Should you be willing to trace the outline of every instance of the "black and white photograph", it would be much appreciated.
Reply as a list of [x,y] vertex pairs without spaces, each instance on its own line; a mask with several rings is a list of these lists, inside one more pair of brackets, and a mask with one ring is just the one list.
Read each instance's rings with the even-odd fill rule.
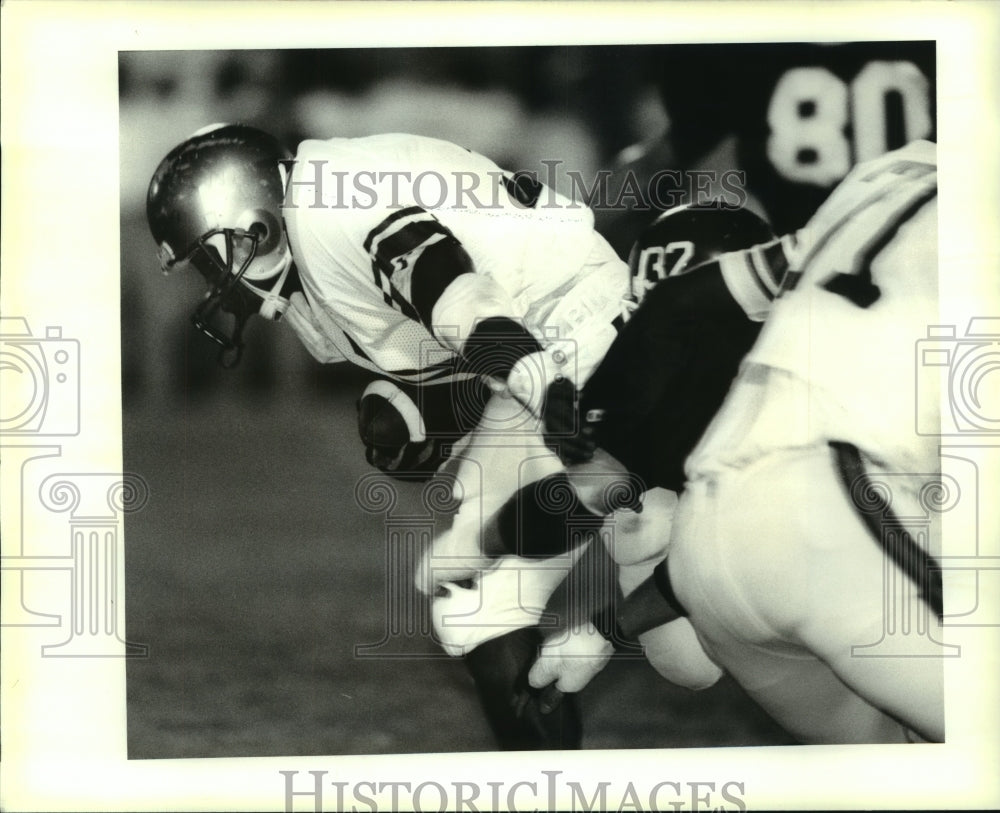
[[[154,504],[126,519],[127,629],[155,653],[128,661],[130,757],[232,756],[901,741],[914,733],[943,740],[940,660],[851,659],[850,645],[875,644],[883,621],[883,575],[864,512],[842,491],[829,441],[871,442],[864,454],[884,461],[885,429],[912,407],[912,387],[899,384],[900,406],[864,428],[870,394],[836,395],[901,312],[925,325],[935,304],[934,42],[865,43],[121,53],[124,469],[146,477]],[[820,309],[843,371],[798,369],[804,398],[823,386],[845,415],[839,428],[792,426],[798,393],[749,395],[773,401],[781,436],[747,427],[737,388],[718,432],[759,433],[760,455],[817,446],[811,472],[786,475],[786,461],[750,480],[763,491],[838,504],[829,523],[856,548],[825,555],[856,563],[830,591],[870,584],[838,632],[812,612],[842,609],[789,583],[831,563],[810,556],[804,527],[779,502],[776,517],[734,515],[733,523],[764,522],[781,550],[705,593],[747,593],[731,611],[755,622],[728,635],[715,658],[743,660],[748,646],[774,650],[739,683],[740,666],[672,648],[701,647],[699,618],[654,604],[625,631],[628,596],[665,563],[688,456],[720,407],[788,272],[799,274],[793,241],[840,182],[843,201],[815,243],[831,242],[817,285],[836,272],[844,284],[802,307]],[[897,244],[903,266],[918,251],[928,257],[922,279],[906,266],[901,284],[920,288],[885,317],[854,282],[865,277],[874,297],[877,259]],[[774,365],[784,371],[817,334],[794,315],[772,337]],[[584,488],[621,489],[636,505],[599,505]],[[898,478],[925,452],[905,438],[892,475]],[[784,623],[820,626],[817,640],[766,628]],[[887,708],[883,695],[902,681],[914,694]],[[823,483],[821,494],[790,492],[800,476]],[[737,251],[746,268],[723,270],[716,256]],[[845,664],[830,669],[826,647],[844,645]],[[871,317],[853,357],[842,344]],[[726,557],[750,556],[738,532]],[[919,570],[906,601],[930,588]],[[673,662],[690,660],[691,674],[672,674]],[[879,178],[847,177],[857,163]],[[680,82],[683,66],[708,68]],[[871,371],[889,375],[888,354]],[[622,697],[643,698],[622,714]]]
[[[100,15],[50,30],[17,8],[27,49],[82,54],[75,83],[95,94],[19,101],[5,121],[5,197],[77,211],[36,245],[21,206],[4,206],[3,390],[5,766],[28,765],[3,809],[648,810],[997,805],[994,675],[1000,558],[991,499],[1000,447],[995,209],[996,55],[980,4],[893,4],[904,15],[850,20],[823,3],[795,25],[722,2],[746,27],[717,29],[684,3],[602,4],[321,4],[188,4],[133,14],[109,4],[101,48],[74,44]],[[77,787],[54,788],[42,775],[69,763]],[[49,279],[24,277],[38,251],[49,253]],[[83,220],[96,235],[92,252],[76,236]],[[32,132],[55,166],[24,146]],[[39,691],[69,677],[79,692]]]

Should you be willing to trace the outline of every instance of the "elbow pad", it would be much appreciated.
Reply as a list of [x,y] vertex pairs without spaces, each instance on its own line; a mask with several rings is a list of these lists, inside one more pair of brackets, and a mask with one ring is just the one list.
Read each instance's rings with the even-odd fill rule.
[[506,380],[513,366],[521,359],[542,349],[536,338],[519,322],[504,315],[483,319],[476,324],[462,346],[461,352],[473,372],[502,380]]

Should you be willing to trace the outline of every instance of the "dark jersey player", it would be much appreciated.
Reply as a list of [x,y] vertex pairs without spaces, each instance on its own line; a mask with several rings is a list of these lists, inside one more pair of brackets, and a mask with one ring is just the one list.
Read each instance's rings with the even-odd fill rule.
[[[616,162],[612,179],[594,203],[597,227],[623,258],[652,214],[684,202],[704,202],[704,196],[722,195],[728,205],[748,205],[767,219],[776,233],[785,234],[801,228],[853,166],[919,139],[934,140],[936,67],[934,41],[897,41],[889,42],[728,44],[673,45],[663,50],[658,85],[670,128],[661,138],[625,149]],[[695,74],[698,81],[677,81],[677,76]]]

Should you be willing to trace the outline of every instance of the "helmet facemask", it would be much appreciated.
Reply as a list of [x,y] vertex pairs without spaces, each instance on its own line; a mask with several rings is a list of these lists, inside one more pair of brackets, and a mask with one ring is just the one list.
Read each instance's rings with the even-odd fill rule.
[[[201,238],[190,256],[190,260],[209,284],[210,288],[192,316],[192,322],[196,328],[220,347],[220,361],[225,368],[235,367],[241,359],[243,348],[242,333],[247,320],[256,309],[249,300],[248,292],[239,284],[256,253],[257,240],[255,235],[231,229],[222,229],[207,233]],[[243,252],[245,256],[236,271],[236,241],[249,244],[249,249]],[[225,258],[221,257],[217,247],[213,244],[220,235],[224,244]],[[225,314],[231,315],[231,319],[226,319]]]
[[[287,300],[279,296],[291,268],[291,256],[286,239],[281,241],[281,252],[275,260],[258,256],[260,247],[268,242],[262,238],[262,229],[251,226],[250,230],[226,228],[214,229],[205,233],[185,256],[174,260],[168,258],[163,264],[164,272],[193,266],[208,283],[209,289],[193,313],[192,322],[197,329],[219,346],[222,366],[229,368],[235,367],[241,359],[244,344],[242,339],[243,329],[251,316],[258,313],[270,319],[278,319],[287,307]],[[272,283],[265,288],[257,286],[254,282]]]

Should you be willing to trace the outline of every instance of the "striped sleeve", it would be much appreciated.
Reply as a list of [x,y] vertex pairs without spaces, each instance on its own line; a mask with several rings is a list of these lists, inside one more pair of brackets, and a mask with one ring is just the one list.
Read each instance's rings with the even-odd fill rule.
[[770,311],[773,301],[780,292],[783,278],[790,267],[797,248],[797,239],[795,235],[786,235],[773,241],[755,246],[746,250],[724,254],[718,258],[723,278],[732,296],[753,321],[763,321]]
[[430,213],[420,207],[414,206],[398,210],[384,219],[369,232],[364,242],[364,248],[370,257],[374,283],[381,291],[385,303],[415,320],[420,318],[414,305],[413,272],[422,254],[430,247],[445,240],[457,243],[451,231]]

